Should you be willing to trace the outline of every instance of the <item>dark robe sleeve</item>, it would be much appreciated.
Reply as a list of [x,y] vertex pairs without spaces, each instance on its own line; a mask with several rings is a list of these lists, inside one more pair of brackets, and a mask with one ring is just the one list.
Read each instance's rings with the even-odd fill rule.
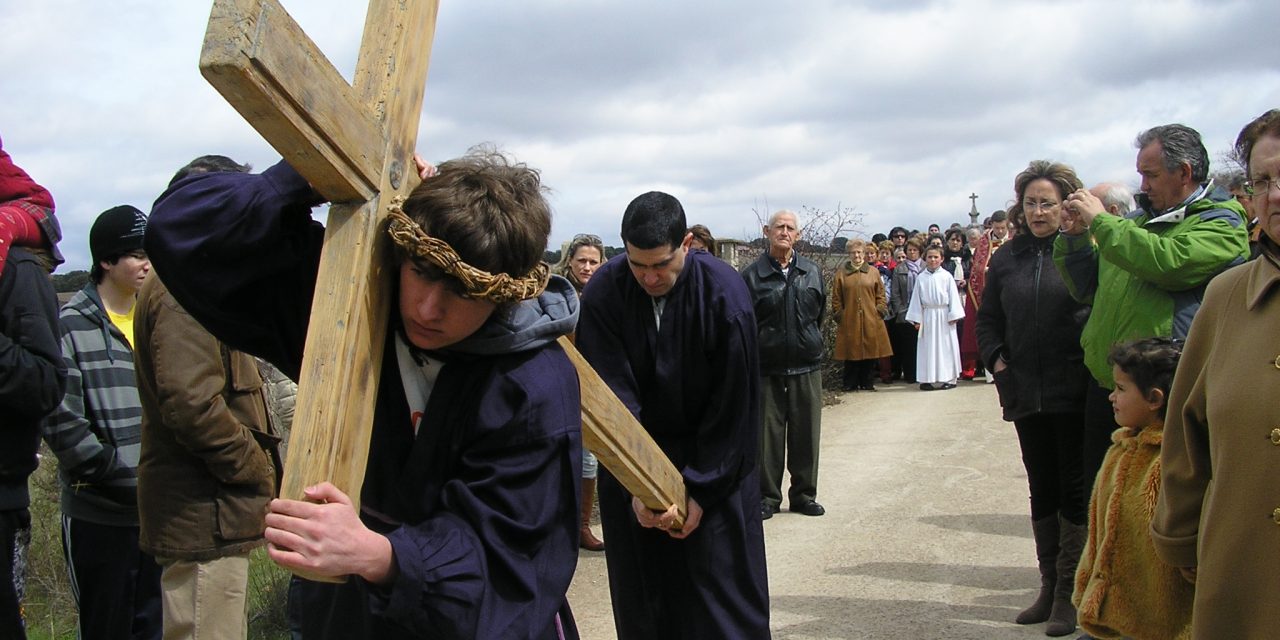
[[260,174],[225,172],[198,174],[184,178],[166,190],[154,204],[144,243],[149,258],[177,301],[214,335],[234,348],[263,357],[297,380],[323,238],[323,227],[311,218],[311,208],[321,202],[317,193],[284,161]]

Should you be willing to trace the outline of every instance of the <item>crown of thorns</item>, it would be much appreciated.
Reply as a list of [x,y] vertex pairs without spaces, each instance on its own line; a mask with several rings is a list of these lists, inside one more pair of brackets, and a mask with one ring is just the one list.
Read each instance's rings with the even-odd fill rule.
[[496,303],[515,302],[536,297],[545,290],[551,270],[546,263],[540,262],[527,275],[517,278],[505,273],[492,274],[467,264],[447,242],[430,236],[414,221],[402,212],[403,198],[397,198],[388,209],[389,224],[388,232],[394,243],[415,258],[427,261],[458,280],[463,286],[466,298],[483,299]]

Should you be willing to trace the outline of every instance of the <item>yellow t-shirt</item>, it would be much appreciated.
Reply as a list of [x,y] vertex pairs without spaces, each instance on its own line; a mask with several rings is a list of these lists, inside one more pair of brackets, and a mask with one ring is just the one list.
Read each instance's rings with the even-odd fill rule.
[[134,341],[134,323],[136,304],[132,306],[127,314],[121,315],[107,310],[107,314],[112,324],[122,332],[131,348]]

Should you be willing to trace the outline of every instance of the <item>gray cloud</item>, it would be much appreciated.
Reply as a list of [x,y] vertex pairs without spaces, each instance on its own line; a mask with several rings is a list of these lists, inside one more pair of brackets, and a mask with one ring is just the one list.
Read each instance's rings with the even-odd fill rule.
[[[418,146],[432,159],[454,157],[478,142],[492,141],[542,171],[557,212],[552,245],[580,231],[596,232],[615,245],[620,212],[634,195],[652,188],[668,190],[683,200],[691,218],[726,236],[756,234],[755,208],[856,206],[864,214],[865,233],[962,219],[975,192],[983,214],[1006,205],[1014,175],[1035,157],[1071,163],[1086,181],[1134,180],[1132,138],[1142,128],[1178,120],[1201,130],[1213,158],[1227,148],[1243,123],[1280,102],[1280,73],[1270,69],[1280,46],[1257,27],[1258,4],[1241,1],[1154,2],[1048,1],[1013,5],[992,0],[945,2],[777,2],[619,3],[591,0],[526,3],[442,0]],[[209,4],[148,1],[89,3],[53,0],[39,3],[5,2],[6,24],[24,25],[0,41],[0,133],[10,154],[55,193],[66,234],[63,248],[73,269],[87,263],[87,229],[96,213],[121,201],[147,207],[177,168],[198,154],[217,152],[266,168],[277,157],[195,70]],[[351,77],[365,13],[362,4],[335,0],[284,3],[340,71]]]

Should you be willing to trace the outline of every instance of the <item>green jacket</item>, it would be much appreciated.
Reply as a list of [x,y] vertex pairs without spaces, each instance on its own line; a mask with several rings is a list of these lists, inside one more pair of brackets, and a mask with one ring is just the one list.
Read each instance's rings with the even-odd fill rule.
[[1060,234],[1054,245],[1054,260],[1073,298],[1094,307],[1080,337],[1086,365],[1101,387],[1112,388],[1114,384],[1107,354],[1116,342],[1155,336],[1185,338],[1210,278],[1248,258],[1248,241],[1243,207],[1225,190],[1209,183],[1184,206],[1157,216],[1142,208],[1124,218],[1101,214],[1094,219],[1087,234],[1076,236]]

